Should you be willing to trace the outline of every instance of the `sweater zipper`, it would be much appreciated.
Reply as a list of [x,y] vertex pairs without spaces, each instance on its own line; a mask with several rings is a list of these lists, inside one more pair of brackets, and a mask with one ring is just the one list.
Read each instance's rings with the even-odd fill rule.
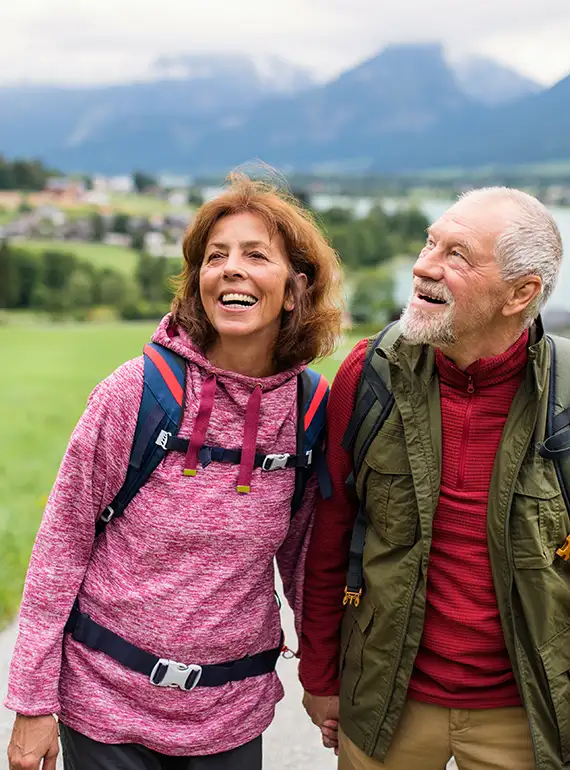
[[469,436],[471,417],[473,408],[475,388],[473,381],[473,377],[469,374],[467,388],[467,393],[469,398],[464,420],[463,432],[461,445],[459,469],[458,470],[458,481],[457,485],[459,489],[463,488],[465,479],[465,471],[467,451],[466,449]]

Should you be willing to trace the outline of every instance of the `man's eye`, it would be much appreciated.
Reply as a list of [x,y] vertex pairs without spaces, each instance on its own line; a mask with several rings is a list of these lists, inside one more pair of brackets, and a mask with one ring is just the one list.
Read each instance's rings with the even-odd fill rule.
[[460,252],[456,250],[452,250],[451,255],[459,258],[464,259],[464,255]]
[[428,237],[426,241],[426,246],[432,248],[435,246],[435,242],[432,237]]

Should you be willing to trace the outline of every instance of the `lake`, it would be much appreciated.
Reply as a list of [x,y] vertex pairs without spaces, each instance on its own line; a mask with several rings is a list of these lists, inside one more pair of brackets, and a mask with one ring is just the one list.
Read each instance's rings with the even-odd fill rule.
[[[547,305],[549,310],[568,310],[570,293],[570,207],[547,207],[555,218],[561,233],[564,245],[564,256],[557,285]],[[376,201],[369,197],[351,198],[345,196],[317,195],[312,198],[311,204],[317,209],[322,210],[336,206],[352,208],[357,216],[366,216]],[[411,267],[413,260],[407,264],[404,262],[397,267],[395,278],[395,299],[398,305],[403,306],[408,299],[411,289]],[[435,221],[452,204],[453,200],[435,199],[418,200],[417,204],[431,222]],[[408,205],[407,200],[383,199],[381,203],[384,209],[390,213],[399,207],[404,207]]]

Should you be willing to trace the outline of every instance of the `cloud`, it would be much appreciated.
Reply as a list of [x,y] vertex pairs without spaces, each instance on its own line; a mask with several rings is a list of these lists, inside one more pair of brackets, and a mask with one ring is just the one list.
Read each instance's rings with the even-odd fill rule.
[[402,0],[390,4],[374,0],[228,0],[100,0],[21,0],[0,7],[0,27],[4,43],[0,52],[0,81],[51,80],[74,82],[112,82],[144,74],[156,57],[209,51],[235,53],[275,54],[313,69],[322,78],[330,77],[370,56],[389,42],[443,41],[453,57],[476,51],[490,54],[543,80],[553,80],[570,70],[570,54],[566,43],[570,26],[570,5],[567,0],[478,0],[469,4],[461,0]]

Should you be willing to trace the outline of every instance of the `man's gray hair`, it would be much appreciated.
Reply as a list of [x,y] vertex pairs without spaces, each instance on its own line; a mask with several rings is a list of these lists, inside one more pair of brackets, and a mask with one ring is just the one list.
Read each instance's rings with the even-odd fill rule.
[[553,217],[542,203],[534,197],[520,190],[506,187],[489,187],[469,191],[460,196],[459,200],[486,201],[494,199],[498,202],[509,202],[513,204],[514,213],[508,227],[497,239],[495,249],[495,256],[500,267],[503,280],[515,280],[524,276],[537,275],[542,279],[542,290],[540,295],[529,305],[524,314],[524,326],[529,326],[536,317],[551,295],[557,280],[563,252],[562,239],[557,225]]

